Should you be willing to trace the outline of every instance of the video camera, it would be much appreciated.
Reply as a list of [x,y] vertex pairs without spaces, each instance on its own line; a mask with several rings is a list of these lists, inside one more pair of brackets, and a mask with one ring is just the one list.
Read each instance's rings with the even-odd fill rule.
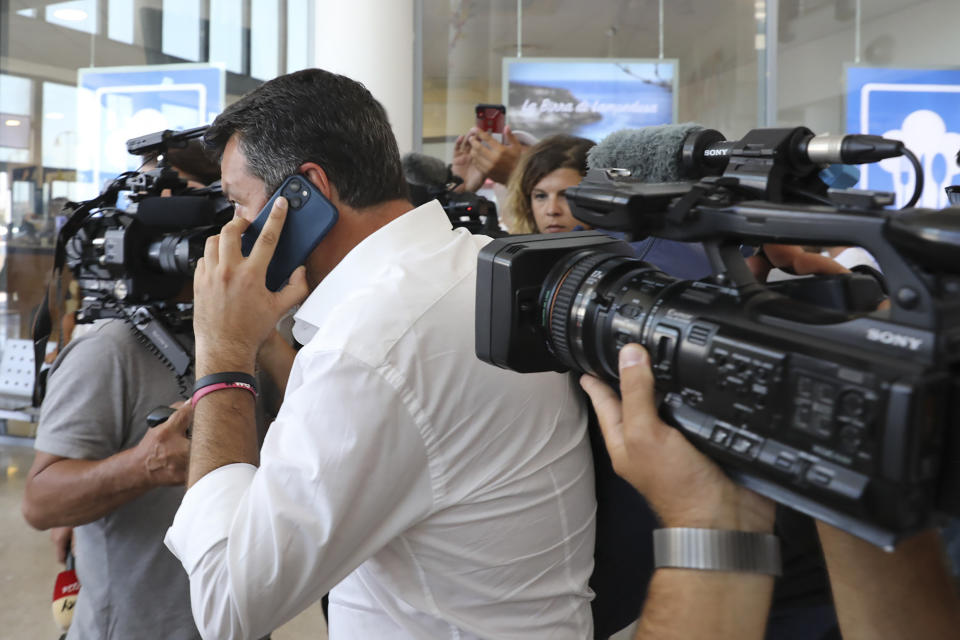
[[[72,271],[79,290],[77,323],[88,323],[103,318],[120,318],[129,322],[148,346],[181,378],[192,364],[191,358],[170,332],[191,325],[193,304],[170,301],[188,285],[207,238],[216,234],[233,216],[233,207],[224,197],[218,180],[203,188],[191,188],[174,167],[184,168],[174,156],[189,156],[184,150],[206,131],[206,126],[182,131],[162,131],[126,141],[129,153],[156,159],[156,167],[149,170],[126,172],[116,178],[95,199],[66,205],[67,220],[59,231],[54,259],[54,281],[59,282],[64,264]],[[50,333],[49,312],[42,308],[34,330],[35,344],[45,343]],[[127,204],[122,209],[117,203],[122,192],[126,194]]]
[[[479,255],[476,315],[476,351],[484,361],[519,372],[575,370],[617,383],[619,348],[634,341],[649,351],[664,420],[677,428],[742,485],[888,549],[904,536],[930,525],[940,515],[960,512],[960,209],[887,211],[890,195],[859,191],[829,191],[817,183],[815,162],[785,167],[785,155],[764,144],[725,145],[730,161],[720,174],[667,184],[642,184],[620,169],[592,169],[580,185],[566,190],[576,218],[595,227],[705,244],[715,274],[700,281],[681,281],[634,257],[629,244],[601,232],[516,236],[494,240]],[[863,304],[827,305],[810,303],[831,295],[792,295],[794,291],[828,294],[832,290],[849,291],[850,277],[813,277],[800,289],[759,284],[743,259],[742,244],[779,243],[828,246],[859,245],[873,254],[884,272],[890,292],[889,309],[868,311]],[[785,140],[791,130],[755,130],[743,140]],[[806,196],[817,204],[796,201]]]
[[416,207],[435,199],[440,203],[454,228],[466,228],[470,233],[487,235],[497,237],[504,235],[499,227],[496,206],[492,201],[476,193],[455,191],[463,181],[459,176],[454,175],[451,169],[439,159],[420,153],[413,152],[403,155],[402,164],[411,203]]

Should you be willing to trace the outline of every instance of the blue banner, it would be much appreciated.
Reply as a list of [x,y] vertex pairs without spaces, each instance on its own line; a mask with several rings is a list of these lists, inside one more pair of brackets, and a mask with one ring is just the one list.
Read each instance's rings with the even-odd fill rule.
[[[847,133],[866,133],[902,140],[919,159],[924,170],[924,190],[918,206],[936,208],[948,206],[944,187],[960,182],[960,171],[956,159],[960,146],[960,69],[907,69],[847,67]],[[914,173],[908,161],[902,158],[893,158],[875,164],[863,166],[859,188],[895,192],[898,207],[908,200],[914,189]]]

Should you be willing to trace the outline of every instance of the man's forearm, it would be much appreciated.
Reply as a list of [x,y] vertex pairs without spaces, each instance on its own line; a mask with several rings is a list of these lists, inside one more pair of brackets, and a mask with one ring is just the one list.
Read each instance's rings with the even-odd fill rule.
[[151,486],[138,453],[135,449],[128,449],[102,460],[61,459],[47,466],[28,481],[23,507],[24,517],[33,527],[43,530],[58,526],[77,526],[93,522],[146,492]]
[[941,542],[936,531],[929,531],[903,541],[892,554],[824,523],[816,522],[827,564],[841,631],[845,640],[877,640],[911,638],[938,639],[956,638],[960,627],[960,598],[946,568]]
[[[191,487],[204,476],[217,468],[234,463],[246,463],[258,465],[259,461],[255,413],[255,399],[249,392],[239,389],[228,389],[213,392],[203,397],[194,410],[193,432],[187,486]],[[197,364],[197,377],[228,371],[253,372],[253,357],[246,358],[202,357],[198,355]]]
[[639,640],[689,640],[721,638],[735,638],[742,640],[760,639],[764,636],[774,581],[772,576],[730,572],[678,569],[657,569],[653,576],[635,638]]

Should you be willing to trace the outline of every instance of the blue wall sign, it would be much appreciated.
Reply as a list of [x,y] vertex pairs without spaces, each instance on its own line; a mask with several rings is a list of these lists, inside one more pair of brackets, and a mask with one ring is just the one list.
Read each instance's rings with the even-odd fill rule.
[[[960,148],[960,69],[907,69],[847,67],[847,133],[864,133],[899,139],[919,158],[924,170],[924,190],[918,206],[936,208],[948,206],[944,187],[960,182],[960,170],[955,159]],[[900,157],[861,167],[859,188],[895,192],[898,207],[908,200],[914,189],[913,171],[908,161]]]
[[80,159],[80,181],[88,183],[92,191],[99,191],[105,181],[124,171],[137,168],[142,160],[127,153],[125,142],[130,138],[165,129],[186,129],[209,123],[224,108],[225,72],[222,66],[203,64],[183,64],[80,69],[78,73],[79,101],[78,109],[81,143],[84,153]]

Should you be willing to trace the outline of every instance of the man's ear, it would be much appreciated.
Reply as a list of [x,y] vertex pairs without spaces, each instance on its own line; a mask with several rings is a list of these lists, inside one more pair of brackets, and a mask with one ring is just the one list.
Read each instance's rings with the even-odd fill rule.
[[299,167],[299,172],[307,178],[326,198],[332,202],[335,198],[337,194],[334,188],[330,182],[324,169],[318,164],[311,162],[306,162]]

